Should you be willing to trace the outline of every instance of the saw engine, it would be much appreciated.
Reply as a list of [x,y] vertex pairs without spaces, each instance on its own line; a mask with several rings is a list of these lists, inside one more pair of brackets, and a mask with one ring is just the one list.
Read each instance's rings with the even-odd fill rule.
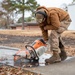
[[46,44],[43,39],[38,39],[34,41],[31,45],[27,45],[25,46],[25,50],[21,50],[17,51],[15,55],[14,56],[14,65],[19,66],[30,67],[34,66],[38,66],[39,65],[38,60],[39,62],[39,57],[36,52],[37,49],[42,46],[46,46]]

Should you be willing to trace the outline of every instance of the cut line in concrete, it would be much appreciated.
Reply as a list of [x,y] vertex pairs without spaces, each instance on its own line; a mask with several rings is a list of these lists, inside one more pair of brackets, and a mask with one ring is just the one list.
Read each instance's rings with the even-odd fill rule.
[[21,49],[18,48],[6,46],[0,46],[0,49],[5,49],[12,50],[16,50],[17,51]]

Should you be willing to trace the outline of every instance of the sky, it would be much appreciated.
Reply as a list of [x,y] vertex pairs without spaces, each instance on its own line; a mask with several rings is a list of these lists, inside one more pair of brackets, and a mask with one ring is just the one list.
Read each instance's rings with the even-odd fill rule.
[[41,6],[44,5],[42,6],[51,7],[58,7],[64,3],[68,4],[72,2],[74,0],[36,0]]
[[[53,6],[58,7],[62,4],[64,3],[68,4],[72,2],[74,0],[35,0],[42,6],[43,5],[48,7]],[[1,3],[2,0],[0,0]]]

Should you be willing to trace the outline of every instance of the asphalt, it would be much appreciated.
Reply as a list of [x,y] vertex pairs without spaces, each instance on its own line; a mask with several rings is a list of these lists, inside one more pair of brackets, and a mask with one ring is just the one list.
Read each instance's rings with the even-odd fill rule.
[[67,60],[63,61],[59,63],[52,64],[45,66],[41,66],[32,68],[28,68],[29,71],[33,72],[44,75],[75,75],[75,57],[74,57],[72,58],[71,58]]

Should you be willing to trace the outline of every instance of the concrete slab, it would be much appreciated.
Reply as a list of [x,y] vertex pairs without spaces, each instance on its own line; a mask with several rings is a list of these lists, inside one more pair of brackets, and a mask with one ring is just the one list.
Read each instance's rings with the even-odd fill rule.
[[63,61],[59,63],[51,64],[46,66],[42,66],[33,68],[28,68],[26,69],[32,72],[34,72],[44,75],[75,75],[75,57],[72,58],[64,61]]
[[13,47],[5,46],[0,46],[0,63],[6,64],[7,63],[10,65],[14,66],[14,60],[13,62],[14,56],[13,55],[19,50],[21,49]]

